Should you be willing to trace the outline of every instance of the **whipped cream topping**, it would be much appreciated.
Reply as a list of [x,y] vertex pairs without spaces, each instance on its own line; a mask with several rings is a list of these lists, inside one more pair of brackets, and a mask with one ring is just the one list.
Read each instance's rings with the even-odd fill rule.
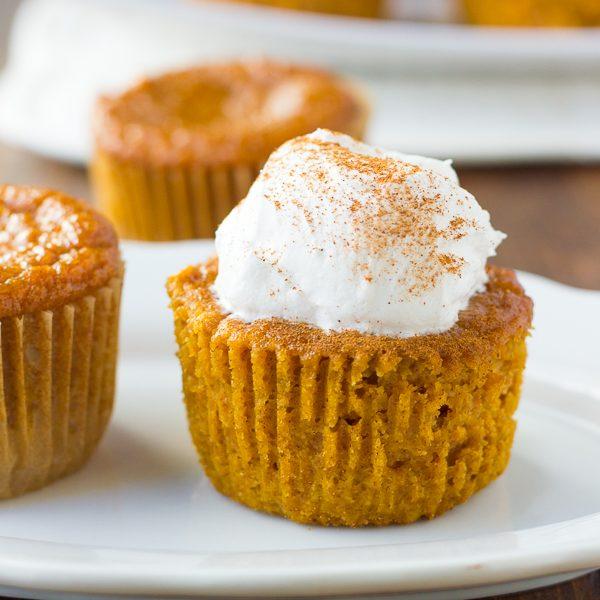
[[311,134],[290,140],[272,154],[244,200],[224,219],[215,236],[220,268],[213,290],[223,309],[245,321],[276,317],[336,331],[351,329],[366,333],[404,337],[445,331],[453,326],[473,295],[483,290],[487,279],[485,263],[506,235],[491,228],[489,213],[481,208],[472,194],[461,188],[450,162],[376,149],[339,133],[319,129]]

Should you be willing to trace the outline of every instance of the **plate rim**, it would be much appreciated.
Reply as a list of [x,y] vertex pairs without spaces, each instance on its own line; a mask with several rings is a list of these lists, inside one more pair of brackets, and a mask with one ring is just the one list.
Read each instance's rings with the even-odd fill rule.
[[[222,27],[237,35],[241,26],[257,35],[326,46],[331,56],[330,67],[355,68],[360,55],[366,57],[362,68],[363,74],[372,71],[373,65],[379,65],[375,71],[410,74],[411,69],[433,68],[442,56],[448,57],[443,62],[443,73],[479,73],[485,71],[528,73],[532,69],[555,78],[557,68],[561,73],[582,74],[594,73],[600,57],[600,28],[555,29],[513,28],[393,21],[305,13],[261,6],[247,6],[204,0],[195,6],[184,0],[179,0],[168,7],[172,17]],[[480,143],[465,151],[456,149],[451,152],[465,164],[565,161],[591,161],[600,157],[600,146],[581,136],[577,127],[564,132],[559,131],[550,138],[539,139],[531,146],[505,143],[502,147],[486,148]],[[37,119],[31,127],[31,114],[20,114],[18,103],[10,112],[4,103],[5,118],[0,109],[0,134],[9,144],[27,149],[45,157],[80,166],[89,162],[91,151],[82,134],[64,136],[60,129],[47,127]],[[147,0],[146,11],[159,16],[166,12],[163,0]],[[348,47],[358,49],[345,66],[341,57],[349,56]],[[8,74],[12,63],[10,47],[5,69]],[[28,0],[21,8],[33,6],[33,0]],[[125,1],[109,0],[114,5]]]
[[[0,585],[69,593],[157,593],[266,596],[285,594],[301,595],[431,591],[504,583],[600,567],[600,511],[572,519],[525,529],[473,536],[461,539],[349,547],[212,553],[108,548],[0,536]],[[591,427],[600,437],[600,395],[530,375],[527,385],[557,398],[567,393],[569,405],[581,405],[593,413]],[[565,426],[573,426],[580,418],[568,414]]]
[[[361,36],[362,43],[375,31],[385,36],[375,41],[376,45],[382,42],[391,42],[401,45],[406,44],[411,45],[420,38],[431,33],[447,42],[451,36],[459,32],[466,37],[468,42],[474,41],[483,42],[487,46],[494,45],[498,39],[513,39],[527,42],[531,50],[540,43],[546,44],[541,50],[551,50],[551,45],[557,43],[575,55],[579,56],[583,48],[571,45],[572,41],[592,40],[600,43],[600,27],[542,27],[481,25],[461,22],[425,21],[398,19],[370,18],[292,10],[281,7],[249,4],[224,4],[210,0],[199,0],[204,10],[203,18],[208,18],[216,22],[230,24],[232,18],[244,17],[244,27],[249,26],[260,28],[282,26],[286,27],[285,33],[293,32],[294,26],[299,24],[304,31],[296,31],[296,35],[310,34],[319,35],[314,29],[316,22],[325,25],[337,35],[347,34],[350,27]],[[188,8],[180,3],[176,8],[183,14]],[[400,33],[406,35],[406,39],[392,39]],[[600,44],[593,48],[593,54],[600,53]],[[584,55],[590,55],[588,47]],[[538,52],[536,58],[540,57],[544,54]],[[504,54],[505,49],[498,54]],[[186,14],[192,15],[191,11]]]

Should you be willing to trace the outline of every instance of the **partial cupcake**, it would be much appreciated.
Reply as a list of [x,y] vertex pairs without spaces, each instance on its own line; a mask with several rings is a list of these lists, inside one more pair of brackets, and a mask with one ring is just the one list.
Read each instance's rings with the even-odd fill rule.
[[325,13],[358,17],[368,17],[372,18],[380,16],[382,5],[382,0],[224,0],[231,2],[231,1],[264,5],[278,8],[291,9],[303,11]]
[[568,27],[600,26],[600,2],[596,0],[505,0],[501,2],[494,0],[463,0],[467,18],[472,23],[484,25],[513,26]]
[[501,474],[509,461],[533,307],[512,270],[485,265],[505,235],[491,228],[489,214],[461,187],[450,163],[375,149],[344,135],[323,130],[289,141],[273,153],[246,197],[223,222],[216,234],[217,258],[185,269],[168,281],[183,377],[183,388],[192,437],[207,475],[220,492],[251,507],[305,523],[354,526],[405,523],[436,516],[462,502]]
[[361,138],[365,127],[367,108],[361,95],[346,82],[325,71],[268,61],[252,61],[210,65],[146,80],[118,96],[99,101],[95,122],[96,149],[92,167],[93,180],[100,207],[124,237],[143,240],[171,240],[212,237],[217,226],[247,191],[263,163],[275,148],[291,137],[309,132],[320,126],[335,128]]
[[0,383],[0,498],[10,498],[41,487],[80,468],[96,447],[110,419],[114,395],[120,298],[123,269],[116,234],[107,220],[84,204],[58,192],[39,188],[0,185],[0,327],[2,376]]

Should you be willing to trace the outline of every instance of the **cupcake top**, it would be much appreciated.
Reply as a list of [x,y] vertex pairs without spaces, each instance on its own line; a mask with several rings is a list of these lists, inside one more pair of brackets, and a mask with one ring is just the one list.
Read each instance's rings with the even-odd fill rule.
[[216,165],[240,161],[257,163],[266,159],[272,150],[291,137],[307,133],[320,126],[351,132],[357,130],[365,117],[364,101],[344,81],[322,70],[261,60],[208,65],[184,71],[171,73],[145,80],[118,96],[102,98],[98,103],[94,124],[97,147],[124,159],[137,160],[162,165],[196,162],[209,165]]
[[351,329],[364,333],[403,337],[448,331],[458,320],[460,311],[466,308],[472,296],[485,290],[487,260],[505,236],[492,228],[489,216],[470,193],[460,187],[451,163],[372,148],[341,134],[321,130],[289,141],[272,154],[247,196],[222,223],[215,236],[220,268],[213,289],[223,310],[244,321],[276,317],[332,331]]
[[74,301],[95,289],[104,285],[120,273],[121,265],[117,236],[109,222],[85,204],[58,192],[40,188],[3,185],[0,189],[0,318],[49,309]]
[[427,363],[427,368],[443,369],[447,376],[449,370],[463,371],[465,365],[481,366],[482,361],[495,361],[496,349],[509,342],[513,336],[527,331],[531,324],[533,306],[512,270],[490,265],[486,268],[488,277],[484,293],[475,294],[453,327],[441,333],[408,337],[369,335],[350,329],[339,331],[327,331],[313,325],[277,318],[259,319],[249,322],[236,318],[223,309],[214,294],[214,283],[220,269],[217,258],[213,258],[206,262],[188,267],[170,278],[167,285],[176,319],[194,322],[193,331],[201,331],[204,327],[214,332],[214,340],[222,337],[256,349],[277,352],[282,349],[297,354],[305,359],[312,356],[332,356],[342,354],[353,356],[387,355],[392,361],[399,357],[408,358],[420,363]]

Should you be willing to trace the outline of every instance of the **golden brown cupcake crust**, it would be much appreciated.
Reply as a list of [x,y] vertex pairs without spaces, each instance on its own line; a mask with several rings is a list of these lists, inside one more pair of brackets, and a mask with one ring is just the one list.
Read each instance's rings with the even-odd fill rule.
[[73,301],[106,284],[121,272],[121,262],[116,234],[109,221],[81,202],[56,191],[34,187],[2,185],[0,191],[0,318],[19,315],[41,310],[48,310]]
[[393,353],[449,370],[458,365],[476,363],[486,356],[493,356],[493,350],[507,341],[520,330],[526,332],[531,324],[533,304],[517,280],[513,270],[488,265],[489,281],[485,292],[475,295],[465,310],[460,313],[458,322],[449,330],[443,333],[402,338],[370,335],[354,331],[328,332],[307,324],[293,323],[280,319],[264,319],[246,323],[234,318],[227,318],[212,294],[211,288],[218,271],[218,260],[214,258],[203,264],[189,267],[169,279],[167,286],[176,315],[185,320],[199,319],[211,327],[218,324],[216,335],[226,334],[229,340],[236,339],[255,348],[275,351],[279,348],[284,348],[303,357],[344,353],[355,354],[360,347],[366,354]]
[[122,159],[162,165],[189,163],[212,165],[241,162],[256,162],[266,159],[272,150],[290,138],[307,133],[319,127],[354,132],[366,118],[366,105],[360,95],[345,82],[327,72],[312,68],[261,60],[208,65],[144,80],[120,95],[102,98],[98,103],[94,123],[97,147]]

